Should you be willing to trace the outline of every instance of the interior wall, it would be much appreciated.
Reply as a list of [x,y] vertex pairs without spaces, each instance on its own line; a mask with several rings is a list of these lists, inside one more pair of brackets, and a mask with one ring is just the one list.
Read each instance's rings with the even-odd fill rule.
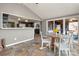
[[47,25],[46,27],[46,21],[42,21],[42,31],[43,35],[46,35],[46,29]]
[[[25,29],[0,29],[0,39],[3,38],[5,39],[6,43],[5,44],[7,45],[16,43],[22,41],[32,39],[34,36],[34,28],[28,28],[28,27]],[[39,17],[38,17],[29,10],[27,8],[26,9],[24,5],[18,4],[13,4],[15,3],[11,4],[13,3],[9,4],[11,3],[6,4],[8,3],[3,3],[1,4],[0,2],[0,28],[2,25],[2,20],[1,22],[2,18],[1,12],[2,14],[2,12],[14,15],[18,16],[22,16],[28,18],[35,19],[39,19]],[[16,37],[16,41],[15,39]]]
[[28,40],[32,40],[34,37],[34,29],[32,28],[27,28],[25,29],[4,29],[0,30],[0,39],[3,38],[5,39],[5,44],[7,45],[16,43],[21,41]]

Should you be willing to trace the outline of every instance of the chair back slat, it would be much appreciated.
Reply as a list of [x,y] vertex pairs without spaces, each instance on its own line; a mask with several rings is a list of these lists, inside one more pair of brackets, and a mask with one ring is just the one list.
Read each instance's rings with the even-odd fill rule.
[[43,36],[41,31],[40,30],[41,40],[43,40]]

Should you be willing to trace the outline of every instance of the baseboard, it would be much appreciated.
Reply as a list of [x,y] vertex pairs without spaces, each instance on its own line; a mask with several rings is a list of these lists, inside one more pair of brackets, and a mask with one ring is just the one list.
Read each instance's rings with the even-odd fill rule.
[[33,38],[29,39],[18,42],[6,45],[6,47],[12,46],[18,44],[29,41],[33,40]]

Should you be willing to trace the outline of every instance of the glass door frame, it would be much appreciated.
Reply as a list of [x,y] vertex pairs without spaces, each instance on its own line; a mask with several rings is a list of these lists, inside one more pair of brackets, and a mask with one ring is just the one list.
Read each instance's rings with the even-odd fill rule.
[[56,19],[48,20],[46,20],[46,34],[48,31],[48,21],[53,21],[53,30],[55,27],[55,20],[61,20],[59,19],[63,20],[63,34],[66,34],[66,29],[65,31],[66,27],[65,29],[66,26],[65,21],[66,23],[66,19],[75,18],[78,20],[78,41],[79,39],[79,16],[74,17],[76,16],[72,17],[69,17]]

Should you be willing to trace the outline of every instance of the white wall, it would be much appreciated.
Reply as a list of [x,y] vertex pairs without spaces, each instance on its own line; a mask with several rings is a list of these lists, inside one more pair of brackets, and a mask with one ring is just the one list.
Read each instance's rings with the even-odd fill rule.
[[[6,42],[6,45],[12,44],[22,41],[27,40],[31,39],[30,40],[34,38],[34,29],[32,28],[27,28],[25,29],[4,29],[0,30],[0,38],[4,38]],[[16,37],[16,41],[15,39]]]
[[0,29],[2,26],[2,15],[0,13]]
[[[0,39],[3,38],[5,39],[6,43],[6,45],[12,44],[22,41],[28,40],[33,38],[34,36],[34,28],[27,28],[25,29],[0,29]],[[26,8],[25,7],[25,6],[18,4],[0,4],[0,25],[1,27],[1,22],[2,18],[1,13],[3,12],[14,15],[18,16],[22,16],[27,18],[38,19],[40,18],[38,17],[29,10]],[[17,38],[16,39],[16,40],[13,39]]]
[[42,31],[43,35],[46,35],[46,29],[47,25],[46,27],[46,21],[42,21]]

